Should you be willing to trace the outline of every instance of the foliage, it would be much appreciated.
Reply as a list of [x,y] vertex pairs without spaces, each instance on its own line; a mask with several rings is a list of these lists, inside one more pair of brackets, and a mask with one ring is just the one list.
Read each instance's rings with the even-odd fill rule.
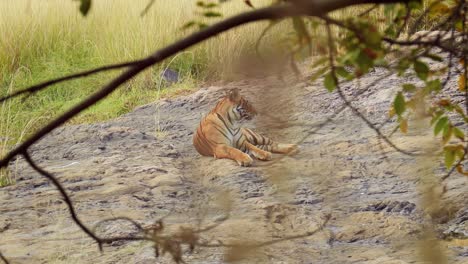
[[[370,15],[371,11],[366,14],[338,20],[328,17],[324,17],[321,27],[327,24],[347,30],[340,36],[334,36],[335,43],[329,48],[337,55],[331,66],[327,55],[312,67],[319,73],[312,78],[324,77],[324,86],[331,92],[337,87],[334,76],[341,81],[349,81],[360,77],[376,66],[384,67],[400,76],[413,74],[421,81],[417,83],[405,83],[395,97],[389,113],[390,117],[397,117],[400,131],[405,134],[408,130],[408,121],[411,117],[424,118],[430,117],[430,125],[434,126],[434,136],[441,135],[446,169],[451,169],[454,165],[458,172],[466,174],[462,166],[467,150],[464,131],[467,126],[467,110],[464,103],[456,103],[450,98],[448,82],[453,75],[458,79],[459,91],[462,95],[466,93],[466,66],[464,62],[468,52],[462,43],[466,43],[468,34],[467,25],[466,1],[412,1],[408,4],[392,4],[384,7],[385,17],[376,19]],[[431,30],[412,38],[411,34],[420,27],[420,21],[430,19],[431,23],[424,27]],[[430,69],[427,63],[431,61],[445,63],[440,69]],[[334,68],[329,71],[329,66]]]
[[[179,4],[187,7],[182,9],[171,1],[156,1],[150,9],[141,18],[140,14],[148,1],[105,0],[92,2],[86,17],[82,16],[79,10],[81,2],[57,0],[40,1],[18,0],[0,2],[0,87],[0,96],[6,95],[42,81],[111,63],[135,60],[144,57],[154,49],[160,48],[190,33],[193,29],[181,30],[182,25],[192,18],[194,12],[200,10],[193,0],[180,0]],[[256,44],[256,32],[261,31],[263,23],[242,29],[236,30],[198,46],[146,71],[140,76],[132,80],[126,88],[118,91],[72,120],[71,124],[101,121],[116,117],[130,111],[139,105],[155,101],[161,96],[171,96],[181,91],[192,89],[207,80],[231,78],[232,69],[236,67],[236,60]],[[3,153],[41,127],[45,122],[74,105],[119,73],[100,74],[62,84],[58,84],[27,100],[13,99],[9,108],[0,108],[1,123],[9,129],[0,129],[0,145],[7,144]],[[160,72],[167,67],[177,71],[181,77],[180,82],[167,89],[161,85]],[[226,15],[234,14],[251,9],[242,3],[232,3],[218,7],[219,11]],[[275,36],[267,36],[265,43],[275,42]],[[206,18],[206,23],[220,18]]]
[[[329,51],[321,58],[317,59],[313,66],[316,71],[314,78],[323,77],[323,83],[328,92],[336,92],[343,100],[345,106],[350,108],[394,148],[408,155],[394,144],[346,99],[341,88],[341,83],[361,78],[377,66],[383,67],[400,76],[410,75],[419,78],[418,82],[404,84],[393,100],[390,116],[398,121],[398,127],[402,133],[407,133],[410,118],[429,118],[436,137],[441,134],[445,165],[451,172],[455,170],[462,174],[468,174],[463,167],[468,150],[464,132],[468,122],[467,47],[457,43],[467,43],[468,37],[467,21],[468,7],[466,0],[436,1],[407,1],[403,4],[391,4],[381,8],[375,5],[361,9],[351,17],[339,16],[335,13],[319,15],[313,12],[309,16],[299,17],[301,7],[307,7],[308,1],[286,0],[272,2],[270,10],[284,10],[283,14],[269,13],[270,23],[264,31],[256,31],[257,36],[264,37],[283,20],[289,21],[291,26],[286,43],[292,68],[298,72],[295,61],[305,54],[313,55],[312,40],[313,32],[327,32],[315,42],[317,51]],[[224,17],[219,10],[223,5],[210,1],[197,1],[196,6],[200,19],[190,21],[182,28],[191,29],[196,26],[200,31],[142,60],[133,61],[132,66],[92,96],[82,101],[78,98],[79,104],[58,117],[0,160],[1,167],[6,167],[14,157],[22,155],[35,171],[51,181],[60,192],[75,223],[87,234],[96,241],[101,249],[103,244],[118,241],[144,240],[154,242],[155,255],[168,252],[177,263],[183,263],[181,245],[188,245],[191,250],[196,246],[226,246],[231,248],[227,255],[234,261],[239,254],[248,253],[244,244],[202,244],[198,234],[205,230],[183,229],[169,237],[163,235],[162,220],[147,230],[130,220],[140,231],[141,237],[100,238],[79,219],[67,191],[54,176],[38,166],[29,155],[29,148],[45,135],[102,99],[145,69],[191,46],[234,27],[254,20],[246,20],[224,28],[208,27],[212,20]],[[442,95],[454,74],[457,78],[458,90],[465,98],[464,106]],[[2,69],[2,75],[9,74],[9,78],[2,78],[2,82],[12,86],[15,78],[12,69],[21,73],[22,65],[15,59]],[[330,218],[328,215],[323,224],[313,231],[300,235],[253,245],[247,248],[264,246],[290,239],[306,237],[320,231]],[[89,17],[96,1],[81,0],[79,7],[81,14]],[[430,20],[429,31],[417,34],[421,20]],[[444,66],[438,69],[430,69],[428,61],[441,62]],[[236,46],[234,52],[220,51],[231,56],[240,52]],[[55,87],[46,92],[58,93],[63,91]],[[23,103],[19,98],[14,98],[7,103]],[[249,1],[243,1],[249,9],[255,6]],[[92,76],[97,79],[105,76],[115,77],[111,74]],[[130,83],[126,88],[131,90],[134,83]],[[25,107],[32,101],[25,100]],[[383,12],[378,15],[371,15],[375,12]],[[2,95],[10,92],[2,90]]]

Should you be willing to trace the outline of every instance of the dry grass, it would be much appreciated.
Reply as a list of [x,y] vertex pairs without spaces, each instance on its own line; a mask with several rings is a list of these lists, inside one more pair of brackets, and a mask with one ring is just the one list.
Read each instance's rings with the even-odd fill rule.
[[[140,16],[149,0],[95,0],[88,16],[84,18],[79,14],[77,1],[52,0],[1,0],[0,5],[0,86],[0,96],[18,90],[45,80],[101,65],[137,59],[165,46],[190,33],[181,29],[182,25],[193,19],[200,19],[194,0],[157,0],[145,16]],[[245,67],[239,64],[240,59],[251,56],[257,39],[268,22],[260,22],[229,31],[184,52],[143,73],[104,100],[73,119],[70,123],[96,122],[115,117],[130,111],[136,106],[152,102],[163,96],[170,96],[196,87],[205,80],[229,79],[236,75],[236,70],[245,71]],[[0,112],[1,127],[0,136],[1,156],[24,137],[36,130],[47,121],[70,108],[104,84],[117,74],[117,72],[100,74],[54,86],[26,100],[13,100],[1,107]],[[271,54],[267,50],[285,43],[284,40],[293,37],[291,23],[287,21],[278,24],[262,41],[262,47],[266,54]],[[160,71],[168,66],[179,72],[182,81],[168,89],[161,88]],[[220,11],[227,17],[250,9],[242,1],[230,1],[221,6]],[[349,8],[335,15],[343,17],[353,15],[367,7],[361,8]],[[270,0],[258,0],[253,4],[257,7],[269,4]],[[205,20],[208,24],[213,23],[221,18]]]
[[[137,59],[145,56],[173,42],[191,32],[181,29],[185,22],[197,18],[195,1],[190,0],[168,1],[156,1],[145,17],[140,15],[149,1],[145,0],[128,1],[124,0],[95,0],[89,15],[85,18],[78,12],[78,2],[58,0],[2,0],[0,4],[0,82],[0,96],[18,90],[45,80],[101,65]],[[231,74],[233,66],[239,57],[251,50],[260,32],[267,22],[246,26],[210,40],[148,70],[97,105],[73,119],[71,123],[95,122],[115,117],[132,110],[136,106],[157,100],[161,96],[167,96],[197,87],[200,81],[221,79]],[[117,72],[102,74],[54,86],[34,97],[23,100],[12,100],[0,107],[0,136],[1,156],[25,136],[36,130],[47,121],[69,108],[110,80]],[[182,81],[168,89],[161,88],[160,71],[170,64],[171,68],[179,72]],[[221,12],[229,16],[249,9],[241,1],[233,1],[222,6]],[[273,40],[278,37],[274,34],[268,36],[266,42]],[[214,23],[219,17],[205,22]]]

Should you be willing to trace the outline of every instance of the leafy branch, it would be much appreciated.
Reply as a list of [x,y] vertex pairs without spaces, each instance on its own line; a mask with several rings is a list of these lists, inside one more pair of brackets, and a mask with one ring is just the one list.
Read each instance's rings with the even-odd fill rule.
[[[178,233],[168,236],[162,235],[164,226],[161,220],[149,228],[144,228],[137,223],[130,219],[109,219],[104,221],[126,220],[133,224],[141,234],[137,236],[129,236],[105,238],[99,236],[85,225],[79,218],[75,210],[71,199],[59,181],[51,174],[35,163],[29,153],[29,148],[34,144],[52,131],[66,122],[81,112],[105,98],[119,87],[146,69],[183,50],[233,28],[249,23],[264,20],[277,20],[291,17],[296,20],[295,28],[299,35],[301,40],[311,46],[311,40],[302,20],[296,17],[303,16],[319,17],[332,11],[350,6],[362,4],[406,3],[410,0],[356,0],[352,1],[338,0],[297,0],[295,1],[287,1],[283,4],[257,9],[237,15],[206,27],[156,52],[145,58],[135,61],[106,66],[50,80],[24,89],[1,98],[0,103],[25,94],[30,95],[47,88],[54,84],[95,74],[99,72],[125,68],[125,71],[112,80],[108,84],[44,126],[22,143],[5,155],[0,161],[0,168],[7,167],[10,161],[19,155],[23,156],[32,168],[51,181],[61,194],[67,206],[73,220],[84,232],[98,244],[99,249],[103,250],[103,244],[119,241],[136,241],[141,240],[154,242],[155,256],[159,256],[159,251],[170,253],[175,261],[179,263],[183,262],[181,250],[181,244],[188,244],[192,250],[195,246],[211,246],[207,244],[200,243],[198,233],[216,227],[216,225],[201,230],[187,229],[180,229]],[[321,230],[328,221],[330,217],[315,231],[307,232],[303,235],[265,242],[252,246],[257,247],[269,245],[283,241],[312,235]],[[87,15],[91,7],[92,0],[81,0],[80,11],[83,15]],[[333,68],[333,79],[337,84],[337,77]],[[235,247],[239,245],[225,245],[221,244],[217,246]],[[4,262],[9,263],[1,253],[0,257]],[[342,111],[344,107],[334,113],[337,114]],[[249,5],[250,1],[244,1]]]

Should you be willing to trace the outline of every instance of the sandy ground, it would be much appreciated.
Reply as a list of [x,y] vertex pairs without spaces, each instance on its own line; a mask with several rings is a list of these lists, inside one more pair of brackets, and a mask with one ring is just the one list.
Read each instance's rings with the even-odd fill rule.
[[[468,231],[467,178],[456,174],[445,181],[446,192],[433,200],[427,199],[427,184],[438,182],[445,172],[440,158],[413,157],[398,152],[376,138],[376,133],[349,110],[345,110],[315,133],[309,133],[343,104],[335,93],[330,94],[318,83],[309,83],[288,78],[284,81],[271,77],[198,89],[195,93],[143,106],[119,118],[104,123],[61,127],[34,147],[31,155],[43,167],[58,177],[73,198],[80,217],[89,227],[103,219],[121,216],[130,217],[147,226],[163,216],[167,227],[220,223],[218,227],[202,234],[203,240],[248,243],[268,241],[305,233],[318,227],[328,215],[332,216],[324,230],[311,236],[282,242],[252,250],[243,263],[421,263],[439,249],[446,257],[446,263],[468,263]],[[155,259],[151,243],[137,242],[107,244],[102,255],[94,243],[72,222],[64,203],[54,187],[19,159],[17,185],[0,189],[0,251],[13,263],[172,263],[169,255]],[[227,88],[237,87],[260,111],[259,117],[246,125],[280,142],[289,143],[299,142],[301,152],[293,156],[274,155],[273,160],[266,162],[256,161],[252,167],[239,167],[234,161],[200,157],[191,144],[192,135],[201,117],[213,107]],[[375,124],[385,120],[396,89],[404,80],[391,76],[363,94],[353,103]],[[410,121],[410,132],[405,135],[398,132],[391,139],[402,149],[419,153],[440,147],[427,127]],[[226,247],[197,248],[191,254],[184,248],[184,259],[189,263],[225,263]],[[106,223],[98,230],[108,236],[130,234],[134,232],[125,222]],[[360,87],[364,87],[387,73],[379,69],[360,81]],[[346,93],[350,98],[358,92],[357,82],[346,84]],[[394,120],[382,130],[388,133],[396,126]],[[229,218],[223,222],[229,204]],[[433,213],[439,207],[444,209],[437,215]]]

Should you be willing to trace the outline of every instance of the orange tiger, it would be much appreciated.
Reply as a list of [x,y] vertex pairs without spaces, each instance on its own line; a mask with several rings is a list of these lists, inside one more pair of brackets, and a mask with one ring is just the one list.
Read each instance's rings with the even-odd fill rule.
[[208,156],[213,156],[216,158],[226,158],[234,160],[241,166],[249,166],[254,162],[250,155],[260,160],[271,160],[272,156],[271,152],[278,153],[287,154],[298,151],[298,146],[294,144],[283,144],[277,143],[266,137],[258,134],[247,128],[240,127],[238,123],[241,119],[249,120],[253,118],[257,113],[254,107],[240,94],[238,89],[232,89],[227,91],[226,96],[220,100],[217,104],[201,121],[193,137],[193,143],[195,148],[201,155]]

